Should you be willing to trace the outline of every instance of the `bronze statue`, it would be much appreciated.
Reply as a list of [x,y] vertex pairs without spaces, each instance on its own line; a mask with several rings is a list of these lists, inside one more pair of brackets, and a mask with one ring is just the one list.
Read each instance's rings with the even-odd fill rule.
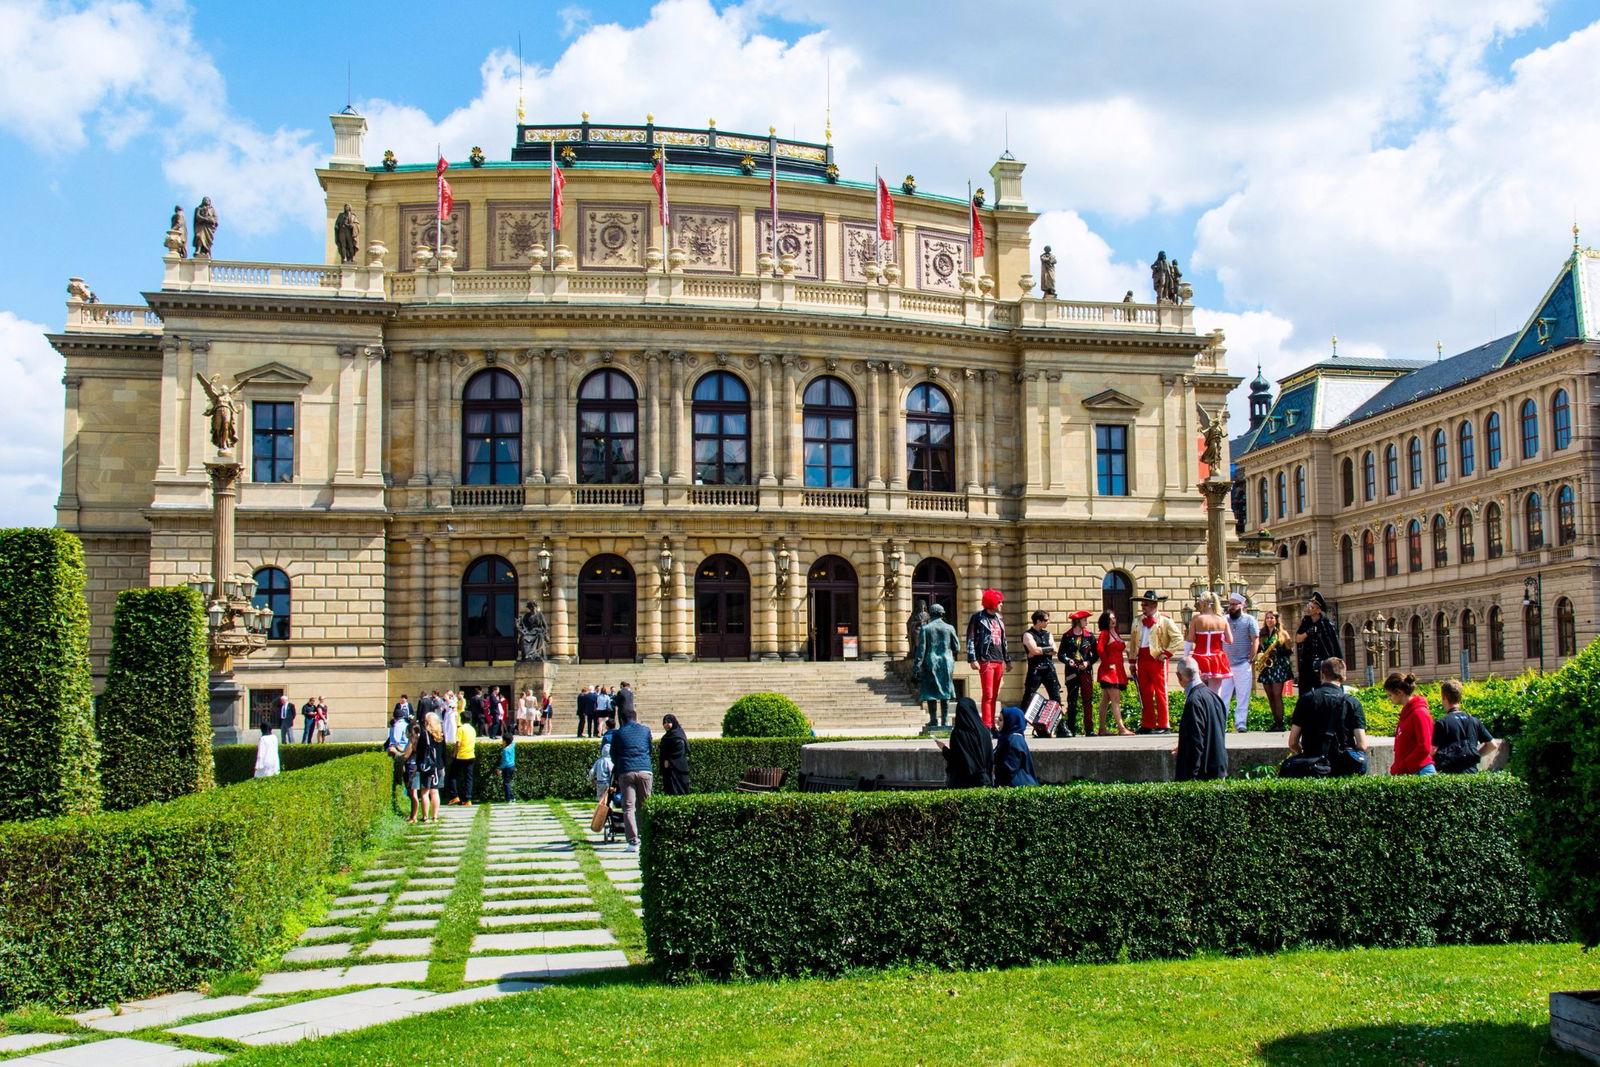
[[209,380],[197,372],[195,376],[211,401],[210,407],[203,413],[210,421],[212,442],[220,452],[230,452],[237,444],[238,389],[223,385],[220,376],[214,374]]
[[1040,288],[1043,296],[1052,297],[1057,296],[1056,283],[1056,270],[1057,258],[1052,254],[1051,247],[1046,245],[1040,259]]
[[216,230],[219,222],[217,213],[209,197],[203,197],[200,204],[194,211],[193,234],[193,250],[196,257],[210,257]]
[[1219,467],[1222,459],[1222,446],[1226,439],[1227,410],[1223,406],[1215,416],[1210,416],[1203,430],[1204,447],[1199,461],[1206,466],[1212,477],[1220,477]]
[[517,626],[519,643],[518,654],[518,662],[544,662],[548,656],[548,626],[546,620],[534,601],[529,600]]
[[908,644],[907,649],[907,658],[914,661],[918,645],[918,640],[921,629],[926,625],[930,617],[925,600],[917,599],[914,609],[907,621],[906,630]]
[[187,258],[188,252],[188,233],[184,210],[181,205],[175,205],[163,247],[175,253],[181,258]]
[[342,264],[354,264],[359,252],[359,220],[348,202],[334,223],[334,232],[335,244]]
[[1160,251],[1152,268],[1152,281],[1157,303],[1168,303],[1177,304],[1182,302],[1183,284],[1181,272],[1176,260],[1168,260],[1165,251]]
[[1170,298],[1172,303],[1179,304],[1184,303],[1184,294],[1189,288],[1183,280],[1178,261],[1174,258],[1170,262]]
[[919,682],[919,700],[925,703],[929,714],[928,727],[948,725],[948,702],[955,699],[953,676],[955,656],[960,645],[960,638],[953,626],[944,619],[945,611],[943,605],[933,604],[928,622],[920,630],[913,660],[913,677]]

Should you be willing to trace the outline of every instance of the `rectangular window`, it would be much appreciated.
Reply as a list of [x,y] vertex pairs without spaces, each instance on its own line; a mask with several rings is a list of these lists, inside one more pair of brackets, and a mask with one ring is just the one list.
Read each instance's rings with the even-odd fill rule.
[[257,401],[253,405],[252,432],[253,481],[260,483],[287,483],[293,480],[294,427],[295,405],[291,402]]
[[1127,465],[1127,427],[1118,425],[1096,425],[1095,432],[1098,494],[1104,496],[1128,496]]

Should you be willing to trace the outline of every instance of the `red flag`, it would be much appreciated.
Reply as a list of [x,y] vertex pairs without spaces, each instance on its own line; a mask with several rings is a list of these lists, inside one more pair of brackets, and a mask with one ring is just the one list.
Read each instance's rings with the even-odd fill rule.
[[985,254],[985,232],[976,202],[969,202],[972,253],[975,260],[981,259]]
[[885,181],[880,177],[878,181],[879,215],[879,238],[884,241],[889,241],[893,239],[895,231],[894,202]]
[[551,194],[552,232],[559,234],[563,213],[563,193],[566,180],[563,172],[558,166],[552,165],[551,172]]
[[658,197],[658,218],[661,226],[665,229],[670,229],[670,213],[668,196],[666,184],[665,160],[665,149],[659,149],[652,174],[652,181]]
[[444,178],[444,174],[448,169],[449,165],[441,154],[436,165],[436,173],[438,180],[438,218],[442,221],[449,218],[453,212],[453,196],[449,182]]

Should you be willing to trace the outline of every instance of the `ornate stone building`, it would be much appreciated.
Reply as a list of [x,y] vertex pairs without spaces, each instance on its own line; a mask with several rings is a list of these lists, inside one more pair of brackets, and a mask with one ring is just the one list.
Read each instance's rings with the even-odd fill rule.
[[[1428,360],[1365,360],[1334,356],[1284,378],[1276,402],[1235,452],[1246,531],[1269,533],[1278,556],[1278,590],[1292,622],[1312,589],[1320,589],[1337,614],[1350,663],[1413,670],[1421,677],[1517,673],[1528,668],[1554,668],[1594,636],[1600,609],[1595,547],[1594,475],[1599,456],[1593,435],[1600,324],[1600,253],[1576,247],[1524,326],[1517,332],[1447,358]],[[1367,625],[1387,630],[1391,620],[1398,631],[1378,656]]]
[[[238,558],[276,614],[272,641],[238,668],[254,702],[321,692],[351,726],[376,724],[401,691],[511,682],[515,613],[527,598],[541,602],[557,662],[635,662],[627,671],[559,671],[558,693],[625,674],[650,685],[653,664],[743,662],[738,680],[782,689],[811,670],[794,662],[899,658],[915,600],[945,602],[959,628],[987,585],[1003,589],[1016,631],[1030,610],[1127,605],[1136,586],[1182,594],[1205,575],[1205,521],[1196,460],[1199,411],[1220,408],[1231,388],[1220,334],[1196,334],[1190,306],[1049,299],[1035,293],[1021,162],[1003,156],[991,169],[994,197],[976,210],[988,242],[973,260],[967,200],[896,190],[896,238],[876,249],[873,187],[838,179],[830,146],[661,126],[520,126],[512,160],[452,165],[454,211],[436,234],[434,167],[361,163],[362,118],[334,115],[336,155],[319,171],[331,230],[322,265],[267,264],[165,255],[163,285],[132,306],[69,301],[67,330],[50,338],[65,358],[68,389],[60,525],[81,534],[88,550],[96,669],[103,664],[115,591],[132,584],[182,582],[207,569],[208,440],[197,373],[240,388],[243,477],[238,509]],[[667,147],[671,234],[657,222],[650,152]],[[550,249],[549,140],[555,140],[565,180],[561,226]],[[332,226],[347,204],[360,225],[358,261],[341,264]],[[709,665],[672,698],[721,700]],[[767,166],[775,156],[780,180],[775,259]],[[864,672],[841,676],[847,702]]]

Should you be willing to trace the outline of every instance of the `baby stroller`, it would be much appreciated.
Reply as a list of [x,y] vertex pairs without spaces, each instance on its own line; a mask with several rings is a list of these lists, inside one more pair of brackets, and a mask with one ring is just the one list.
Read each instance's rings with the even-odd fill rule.
[[603,831],[603,842],[608,844],[613,843],[625,836],[624,812],[621,790],[614,787],[608,791],[608,804],[607,815]]

